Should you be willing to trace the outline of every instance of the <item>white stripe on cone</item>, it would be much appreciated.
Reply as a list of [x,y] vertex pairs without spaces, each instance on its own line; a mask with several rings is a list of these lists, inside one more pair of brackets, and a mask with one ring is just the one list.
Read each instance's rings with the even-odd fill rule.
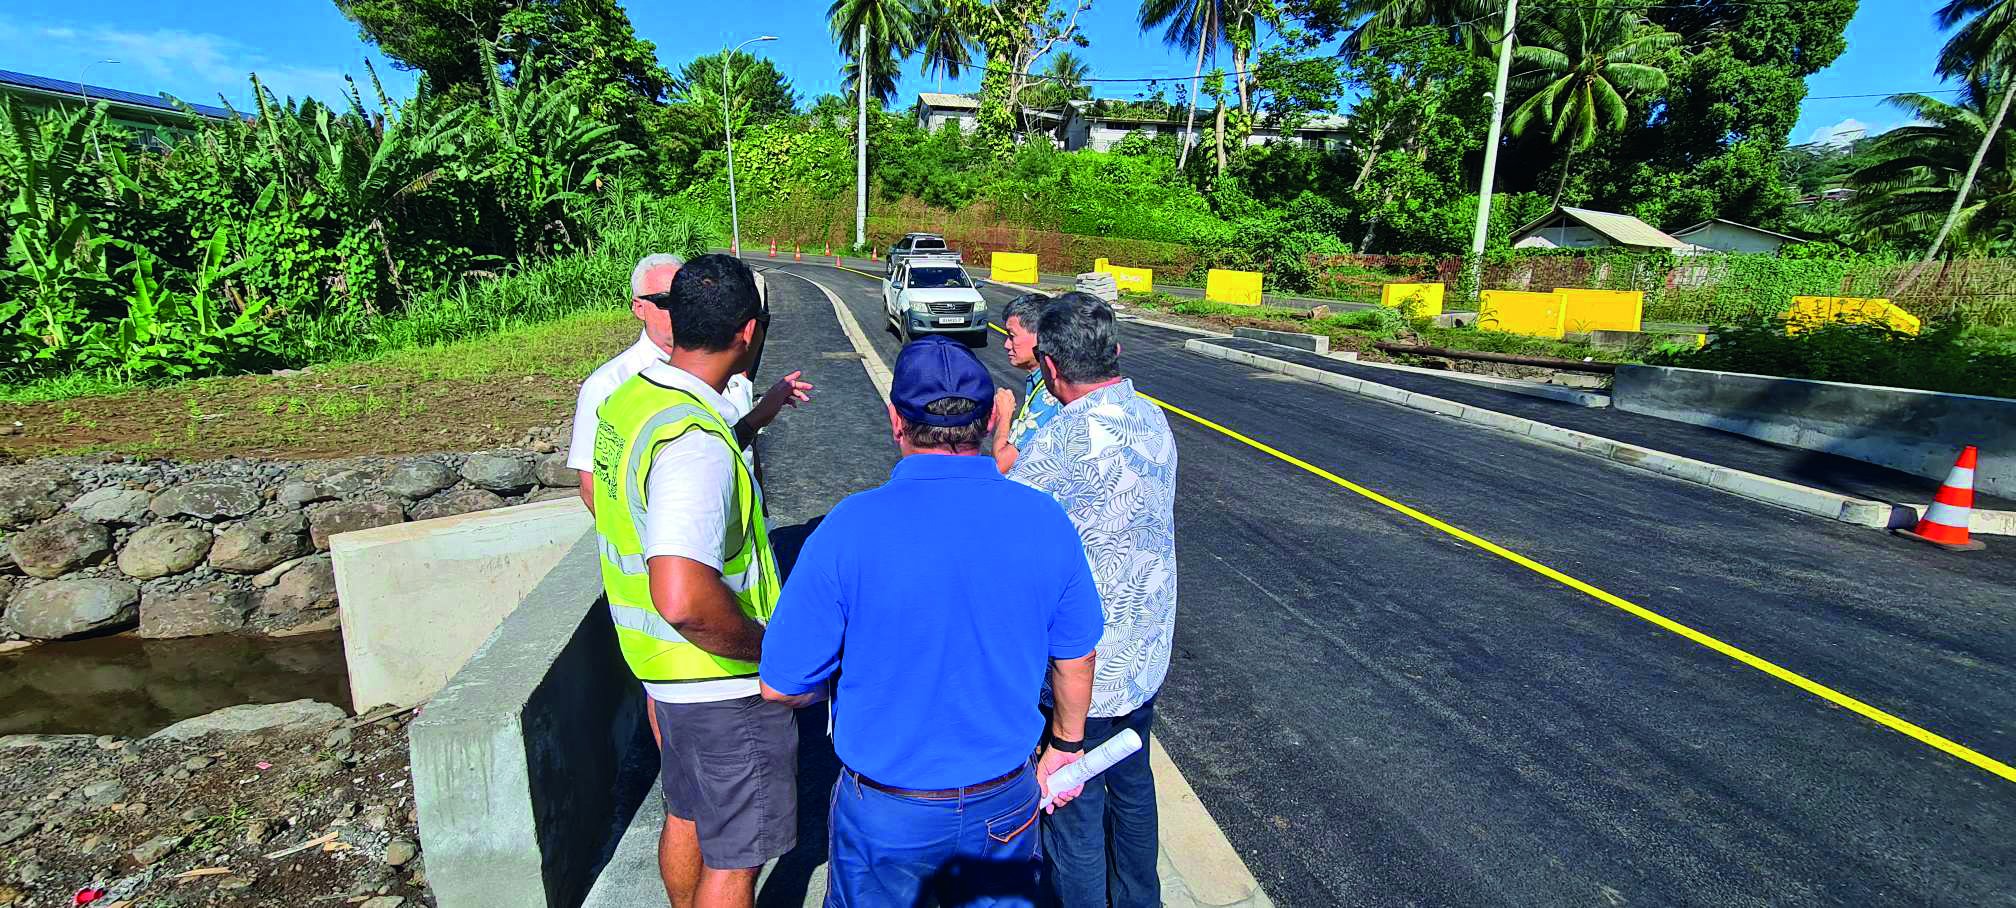
[[1963,530],[1968,528],[1968,516],[1969,509],[1935,501],[1928,507],[1923,519],[1932,523]]
[[1975,469],[1971,468],[1955,466],[1952,470],[1944,484],[1944,486],[1972,490],[1974,486]]

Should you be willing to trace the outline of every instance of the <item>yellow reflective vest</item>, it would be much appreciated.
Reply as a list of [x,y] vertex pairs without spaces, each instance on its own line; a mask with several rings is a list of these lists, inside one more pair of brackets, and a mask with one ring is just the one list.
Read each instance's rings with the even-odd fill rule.
[[686,391],[655,383],[643,373],[626,381],[599,407],[594,452],[595,525],[601,544],[601,571],[620,649],[630,669],[641,681],[692,686],[691,691],[704,697],[710,686],[729,696],[753,691],[757,664],[717,657],[688,642],[656,609],[651,598],[641,535],[647,506],[648,476],[662,446],[692,431],[705,432],[729,447],[733,455],[735,500],[722,545],[724,583],[733,591],[745,615],[767,624],[779,596],[778,570],[768,540],[759,491],[736,442],[733,428],[702,399]]

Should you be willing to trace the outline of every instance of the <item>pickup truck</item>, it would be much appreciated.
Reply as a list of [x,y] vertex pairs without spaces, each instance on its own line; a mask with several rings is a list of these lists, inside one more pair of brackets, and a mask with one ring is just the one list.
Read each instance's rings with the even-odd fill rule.
[[942,253],[936,256],[915,256],[893,264],[891,273],[883,282],[884,309],[889,326],[906,343],[919,333],[954,333],[966,335],[970,345],[985,346],[987,342],[987,305],[975,283],[954,254]]
[[958,254],[950,249],[945,239],[941,235],[924,233],[909,233],[893,244],[885,255],[885,274],[892,274],[899,263],[918,256],[930,256],[937,257],[952,256],[956,259]]

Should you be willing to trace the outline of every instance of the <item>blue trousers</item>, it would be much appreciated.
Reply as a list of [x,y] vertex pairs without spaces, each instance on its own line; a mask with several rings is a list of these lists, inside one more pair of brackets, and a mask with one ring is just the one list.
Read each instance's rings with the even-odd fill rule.
[[1087,782],[1081,795],[1043,819],[1042,839],[1047,868],[1060,908],[1154,908],[1161,905],[1157,859],[1159,842],[1157,805],[1147,746],[1153,714],[1153,700],[1124,716],[1086,719],[1086,743],[1088,751],[1126,728],[1133,728],[1143,741],[1143,748]]
[[1007,783],[978,795],[962,798],[925,800],[894,795],[862,784],[852,772],[844,770],[833,791],[829,816],[829,855],[827,908],[921,908],[933,898],[942,906],[1010,906],[1032,908],[1038,903],[1042,867],[1036,819],[1040,790],[1032,764]]

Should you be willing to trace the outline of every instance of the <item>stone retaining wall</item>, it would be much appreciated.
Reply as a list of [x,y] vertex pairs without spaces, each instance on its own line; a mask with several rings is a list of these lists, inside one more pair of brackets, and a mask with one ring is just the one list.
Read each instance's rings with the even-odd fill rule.
[[0,472],[0,641],[53,640],[137,628],[139,636],[161,638],[233,633],[285,636],[337,628],[336,589],[328,548],[330,536],[349,531],[575,495],[579,480],[550,442],[535,440],[532,449],[335,460],[317,462],[233,460],[186,463],[113,456],[45,460]]

